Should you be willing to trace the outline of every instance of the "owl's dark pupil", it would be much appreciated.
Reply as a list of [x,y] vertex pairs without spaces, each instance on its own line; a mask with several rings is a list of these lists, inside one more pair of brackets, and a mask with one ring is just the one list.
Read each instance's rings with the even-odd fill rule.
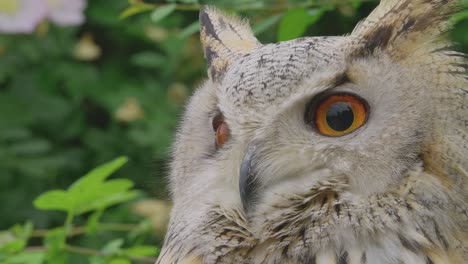
[[342,102],[336,102],[330,106],[327,112],[326,117],[327,122],[328,126],[336,131],[344,131],[349,128],[353,124],[354,120],[354,115],[351,107],[348,103]]

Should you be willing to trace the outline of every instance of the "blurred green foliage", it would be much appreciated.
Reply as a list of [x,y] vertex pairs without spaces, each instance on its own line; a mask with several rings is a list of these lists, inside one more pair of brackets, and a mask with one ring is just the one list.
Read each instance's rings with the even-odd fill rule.
[[[304,36],[346,34],[377,5],[377,1],[367,0],[331,1],[279,0],[202,1],[194,0],[140,1],[112,0],[93,0],[88,2],[85,24],[79,27],[62,28],[46,23],[41,24],[33,35],[0,35],[0,198],[3,202],[0,208],[0,230],[28,220],[39,228],[52,228],[63,224],[63,215],[59,213],[45,213],[34,209],[32,201],[40,194],[49,189],[64,189],[91,168],[124,154],[129,158],[128,164],[117,172],[117,177],[130,179],[141,192],[139,197],[167,198],[166,181],[169,146],[186,99],[205,77],[205,64],[198,38],[198,10],[201,4],[215,4],[231,12],[236,12],[250,18],[255,33],[264,44]],[[463,0],[464,8],[454,19],[456,26],[451,35],[459,50],[468,53],[468,0]],[[123,252],[124,244],[117,233],[99,238],[81,238],[77,243],[109,252]],[[112,222],[127,223],[140,223],[142,219],[131,213],[127,202],[110,209],[103,218]],[[17,237],[28,237],[31,230],[31,224],[16,227]],[[94,217],[79,209],[75,221],[85,223]],[[139,230],[146,233],[154,243],[160,242],[162,233],[156,237],[149,235],[152,229],[143,225]],[[39,198],[35,204],[44,210],[47,206]],[[57,236],[51,235],[48,243],[54,246]],[[37,251],[23,258],[38,259]],[[130,249],[125,250],[145,251],[144,248]],[[118,188],[130,186],[128,181]],[[60,191],[61,198],[66,196],[65,191]],[[54,209],[72,209],[58,206]],[[20,248],[25,245],[11,245]],[[97,259],[91,263],[101,263]]]
[[[25,219],[33,219],[38,226],[49,226],[52,218],[37,213],[29,202],[45,189],[66,186],[87,170],[118,155],[127,155],[130,159],[129,165],[119,173],[130,178],[149,193],[164,197],[164,173],[170,139],[178,119],[177,115],[189,91],[187,87],[192,86],[203,74],[203,60],[198,49],[196,39],[180,38],[171,33],[186,23],[196,21],[196,13],[189,19],[185,19],[183,14],[175,14],[159,24],[154,24],[146,14],[123,21],[118,16],[128,5],[126,0],[114,1],[111,6],[104,0],[88,2],[86,24],[79,28],[59,28],[42,24],[35,35],[5,35],[0,37],[0,45],[3,51],[0,60],[0,172],[0,199],[7,202],[0,207],[0,227],[5,227]],[[81,58],[77,54],[82,36],[93,36],[93,43],[81,43],[83,49],[93,49],[89,45],[96,45],[101,53],[93,59]]]
[[[23,225],[16,225],[8,230],[0,233],[0,262],[8,264],[38,263],[82,263],[82,259],[78,256],[71,258],[71,254],[89,255],[90,263],[96,264],[105,263],[129,263],[133,261],[151,263],[156,261],[155,257],[158,253],[156,245],[143,245],[144,239],[134,239],[138,237],[142,238],[142,234],[138,234],[138,225],[126,229],[127,236],[120,237],[109,241],[100,249],[94,249],[87,247],[79,247],[72,245],[68,242],[72,236],[83,235],[93,238],[101,231],[105,231],[109,224],[101,224],[101,217],[106,209],[117,204],[134,199],[138,196],[138,192],[131,189],[133,185],[131,181],[124,179],[106,179],[113,173],[127,162],[127,158],[121,157],[92,170],[72,184],[67,190],[51,190],[41,195],[34,200],[35,208],[42,210],[56,210],[66,212],[66,217],[63,226],[54,229],[38,231],[33,229],[33,225],[30,221]],[[74,227],[75,218],[88,212],[93,212],[89,217],[84,227]],[[34,247],[28,246],[33,235],[42,238],[42,245]],[[116,231],[118,226],[114,224],[114,228],[107,228]],[[125,247],[126,242],[131,245]]]

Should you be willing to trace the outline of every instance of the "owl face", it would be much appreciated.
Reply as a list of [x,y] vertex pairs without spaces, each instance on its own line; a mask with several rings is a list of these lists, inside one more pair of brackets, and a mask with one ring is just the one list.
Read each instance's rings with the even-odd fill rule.
[[[412,238],[430,217],[433,223],[443,222],[451,226],[457,226],[445,212],[453,202],[447,188],[448,183],[466,176],[466,170],[456,172],[441,161],[449,159],[456,166],[463,166],[459,154],[464,151],[451,145],[454,138],[467,142],[445,123],[465,100],[454,91],[468,86],[461,67],[463,60],[461,55],[446,49],[447,43],[434,39],[444,28],[444,15],[421,19],[435,10],[441,14],[449,14],[454,9],[454,2],[434,1],[385,1],[347,37],[311,37],[273,44],[259,44],[245,22],[209,7],[201,11],[201,37],[208,64],[209,80],[196,92],[187,108],[175,145],[171,179],[174,207],[161,263],[177,263],[187,258],[204,262],[249,263],[288,263],[307,262],[321,254],[338,259],[352,251],[362,258],[366,248],[377,242],[382,247],[394,248],[405,244],[407,240],[417,243],[444,240],[435,234],[418,234],[421,241]],[[379,257],[397,260],[395,249],[373,253],[371,263],[395,263],[380,261]],[[413,205],[428,203],[429,199],[439,204],[426,211],[415,211]],[[458,197],[459,207],[466,208],[466,199]]]
[[[205,142],[205,148],[213,150],[212,161],[220,168],[213,173],[224,179],[240,183],[232,191],[239,191],[239,198],[247,212],[257,205],[270,204],[273,196],[286,197],[303,193],[315,183],[338,178],[349,185],[349,191],[357,195],[367,195],[384,191],[391,187],[409,171],[419,164],[417,157],[423,137],[423,131],[427,130],[427,102],[423,90],[425,81],[415,82],[413,76],[418,73],[410,68],[399,67],[383,55],[363,56],[348,48],[355,40],[351,37],[329,37],[325,38],[306,38],[274,44],[256,46],[246,54],[232,59],[227,67],[218,71],[212,68],[214,94],[212,120],[222,117],[224,129],[229,133],[221,146],[216,146],[217,126],[205,122],[205,133],[214,138]],[[227,20],[214,11],[212,24],[222,24],[219,20]],[[215,56],[214,60],[221,60],[213,50],[207,56]]]
[[[268,203],[265,198],[271,199],[267,193],[286,196],[302,193],[313,183],[331,178],[339,178],[348,183],[350,192],[361,195],[383,192],[419,163],[417,156],[421,148],[423,132],[427,130],[427,102],[423,93],[424,82],[418,83],[413,81],[411,69],[399,68],[386,58],[360,58],[342,48],[348,45],[351,38],[306,38],[298,40],[259,47],[237,61],[224,73],[224,79],[216,86],[217,109],[229,128],[229,139],[216,151],[220,162],[232,163],[232,157],[238,157],[237,168],[231,172],[234,178],[240,177],[239,189],[245,205]],[[223,166],[218,174],[225,174]]]

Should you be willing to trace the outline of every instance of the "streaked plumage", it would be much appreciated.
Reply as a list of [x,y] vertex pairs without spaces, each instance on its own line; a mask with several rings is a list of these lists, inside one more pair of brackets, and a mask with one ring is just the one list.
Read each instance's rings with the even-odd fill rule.
[[[201,37],[209,67],[209,79],[193,96],[188,106],[174,147],[171,177],[171,187],[174,203],[169,229],[158,263],[344,263],[355,264],[374,263],[391,264],[468,263],[468,97],[467,56],[452,50],[451,45],[442,35],[450,28],[449,18],[457,9],[457,0],[383,0],[377,9],[348,36],[303,38],[292,41],[263,45],[256,40],[246,22],[211,8],[201,10]],[[355,131],[340,137],[328,137],[320,134],[304,120],[304,112],[311,100],[320,95],[339,91],[356,94],[367,101],[369,114],[366,123]],[[212,120],[218,113],[222,113],[229,128],[229,140],[221,147],[215,147]]]

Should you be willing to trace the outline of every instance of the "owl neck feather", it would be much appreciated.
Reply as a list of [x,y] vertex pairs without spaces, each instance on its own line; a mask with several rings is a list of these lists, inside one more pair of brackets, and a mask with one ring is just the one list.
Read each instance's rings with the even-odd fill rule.
[[[280,202],[271,206],[274,210],[258,211],[254,222],[249,222],[239,211],[216,207],[210,212],[210,221],[202,229],[201,236],[195,240],[203,242],[192,249],[203,255],[206,263],[215,263],[222,260],[232,261],[237,258],[247,259],[255,255],[254,263],[274,263],[279,259],[292,259],[296,261],[303,261],[327,252],[338,259],[345,254],[347,259],[349,254],[365,254],[366,250],[379,250],[390,259],[401,257],[402,252],[429,259],[431,254],[450,251],[453,241],[459,241],[454,232],[460,223],[452,222],[452,218],[468,220],[468,215],[452,217],[454,213],[463,212],[464,204],[456,203],[437,177],[419,170],[410,173],[398,188],[387,192],[366,197],[358,197],[346,192],[346,183],[329,182],[312,188],[309,193],[284,199]],[[402,249],[398,252],[390,252],[390,248],[398,248]],[[256,260],[261,256],[268,262]],[[207,251],[206,243],[213,245]],[[252,230],[260,230],[254,234]]]

